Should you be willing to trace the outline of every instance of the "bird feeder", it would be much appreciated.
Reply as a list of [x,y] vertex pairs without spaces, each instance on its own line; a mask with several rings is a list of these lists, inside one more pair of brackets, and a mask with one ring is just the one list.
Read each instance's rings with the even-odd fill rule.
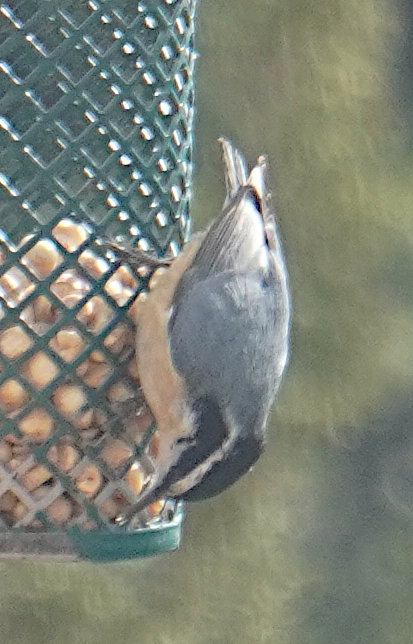
[[139,292],[147,287],[148,272],[136,272],[109,252],[107,242],[117,240],[157,255],[177,255],[188,235],[191,174],[191,134],[193,111],[194,16],[196,0],[56,0],[10,0],[0,5],[0,558],[23,558],[117,560],[160,553],[178,547],[183,510],[172,501],[161,501],[149,507],[136,523],[125,528],[118,519],[131,507],[151,476],[151,456],[157,451],[152,417],[140,400],[134,355],[134,305]]

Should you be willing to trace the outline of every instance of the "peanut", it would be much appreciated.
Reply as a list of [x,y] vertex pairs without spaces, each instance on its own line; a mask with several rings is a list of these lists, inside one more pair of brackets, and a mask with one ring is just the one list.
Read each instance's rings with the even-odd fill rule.
[[0,350],[4,356],[11,360],[18,358],[30,348],[32,343],[31,340],[21,327],[16,325],[9,328],[2,332],[0,338]]
[[88,497],[92,497],[96,495],[100,488],[102,484],[102,475],[99,469],[94,465],[87,465],[77,477],[76,482],[77,487],[84,495]]
[[54,426],[54,422],[51,416],[44,409],[39,407],[34,409],[21,420],[19,426],[20,431],[29,438],[31,442],[37,443],[41,443],[47,440],[51,436]]

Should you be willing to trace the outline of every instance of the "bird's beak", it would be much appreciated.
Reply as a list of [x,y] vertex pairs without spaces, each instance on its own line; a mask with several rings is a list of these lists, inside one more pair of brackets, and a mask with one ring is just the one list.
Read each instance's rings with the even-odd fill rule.
[[144,491],[133,505],[128,510],[125,514],[117,518],[116,521],[117,525],[123,526],[127,525],[141,512],[150,505],[161,498],[164,491],[166,491],[166,486],[163,481],[153,484],[152,480],[148,486],[147,490]]

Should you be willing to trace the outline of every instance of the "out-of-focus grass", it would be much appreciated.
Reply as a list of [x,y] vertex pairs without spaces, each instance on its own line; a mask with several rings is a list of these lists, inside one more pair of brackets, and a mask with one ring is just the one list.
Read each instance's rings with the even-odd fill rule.
[[409,159],[408,102],[401,58],[405,50],[408,7],[388,0],[359,2],[355,0],[250,0],[200,1],[194,216],[198,226],[216,213],[224,196],[216,138],[223,134],[233,139],[251,159],[265,151],[270,158],[275,204],[280,220],[290,272],[294,311],[290,367],[274,414],[268,451],[253,473],[217,499],[189,508],[180,552],[148,561],[112,566],[32,564],[1,564],[0,631],[3,642],[109,643],[200,644],[252,643],[279,644],[410,644],[413,626],[412,501],[409,473],[411,422],[410,388],[413,359],[412,273],[413,210],[412,171]]

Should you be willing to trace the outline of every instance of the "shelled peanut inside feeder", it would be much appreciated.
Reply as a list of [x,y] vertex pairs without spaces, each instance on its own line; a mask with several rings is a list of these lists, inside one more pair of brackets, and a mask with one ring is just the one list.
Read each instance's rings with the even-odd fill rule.
[[[79,249],[89,237],[88,227],[66,217],[51,230],[50,238],[37,240],[29,235],[16,247],[4,238],[0,258],[2,264],[16,252],[18,260],[0,276],[0,296],[11,309],[19,307],[20,314],[5,325],[0,333],[1,370],[11,374],[0,386],[0,408],[3,413],[0,440],[0,519],[8,526],[39,530],[45,525],[76,526],[86,530],[96,529],[99,523],[115,523],[133,503],[149,482],[153,469],[151,457],[156,451],[156,433],[141,450],[141,443],[153,425],[153,418],[140,395],[134,352],[135,338],[133,320],[136,295],[143,285],[126,265],[117,266],[89,248],[79,253]],[[160,520],[166,504],[162,501],[150,506],[137,524]],[[35,281],[47,280],[50,285],[49,293],[31,297]],[[129,306],[129,320],[116,323],[115,307]],[[70,263],[70,253],[77,253],[77,263]],[[93,294],[96,283],[101,294]]]

